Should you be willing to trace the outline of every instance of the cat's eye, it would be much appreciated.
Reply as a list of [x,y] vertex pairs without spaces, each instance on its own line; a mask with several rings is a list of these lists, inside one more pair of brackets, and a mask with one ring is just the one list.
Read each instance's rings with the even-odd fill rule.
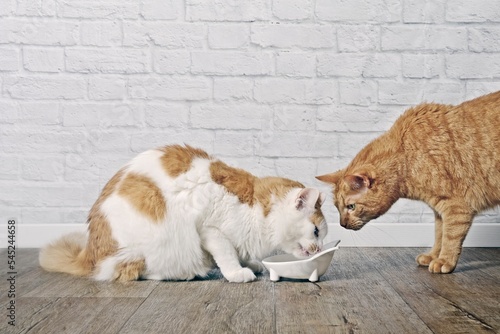
[[356,206],[355,204],[349,204],[345,207],[349,210],[347,211],[351,211],[355,210]]
[[317,238],[319,235],[319,230],[316,226],[314,230],[314,236]]

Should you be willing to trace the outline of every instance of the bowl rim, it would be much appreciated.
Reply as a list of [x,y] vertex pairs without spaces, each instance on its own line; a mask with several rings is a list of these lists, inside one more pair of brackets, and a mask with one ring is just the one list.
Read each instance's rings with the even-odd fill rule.
[[[298,259],[291,261],[283,261],[271,262],[267,261],[267,260],[276,256],[283,255],[287,255],[285,254],[280,254],[268,257],[262,260],[262,263],[270,265],[277,264],[283,264],[302,263],[310,261],[312,261],[317,258],[325,254],[339,249],[339,248],[338,244],[342,241],[340,240],[334,240],[324,245],[324,249],[318,253],[310,257],[305,258],[301,259],[296,258]],[[294,256],[291,254],[287,254],[292,256]]]

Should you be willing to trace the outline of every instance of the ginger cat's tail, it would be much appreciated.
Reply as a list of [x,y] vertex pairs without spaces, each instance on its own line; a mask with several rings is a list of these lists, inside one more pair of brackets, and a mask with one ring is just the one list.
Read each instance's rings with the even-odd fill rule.
[[92,270],[92,264],[87,259],[85,247],[86,245],[87,237],[85,233],[77,233],[79,232],[66,235],[45,247],[40,251],[39,260],[41,267],[47,271],[54,272],[61,272],[79,276],[86,276],[90,274]]

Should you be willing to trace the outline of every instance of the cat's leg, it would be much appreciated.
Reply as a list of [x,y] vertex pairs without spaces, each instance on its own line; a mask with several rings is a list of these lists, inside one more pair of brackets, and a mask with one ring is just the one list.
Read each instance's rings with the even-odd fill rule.
[[120,254],[116,255],[110,256],[99,263],[96,267],[96,271],[94,275],[94,279],[102,281],[111,281],[115,280],[123,282],[137,280],[142,277],[145,272],[146,267],[144,259],[137,257],[129,258]]
[[434,244],[431,250],[427,253],[423,253],[417,256],[416,261],[421,266],[429,266],[432,260],[438,258],[441,251],[442,244],[443,228],[443,223],[442,218],[438,212],[434,211],[435,219],[435,239]]
[[442,214],[442,242],[439,257],[431,261],[429,265],[429,271],[433,273],[451,273],[455,269],[462,250],[462,245],[472,223],[473,215],[470,210],[469,211],[465,205],[455,204],[444,206]]
[[261,262],[256,260],[250,260],[245,262],[244,261],[244,265],[252,270],[255,274],[259,274],[263,272],[265,269],[265,268]]
[[208,227],[201,232],[203,248],[211,254],[217,265],[220,269],[224,277],[230,282],[248,282],[257,279],[251,269],[242,267],[239,260],[238,255],[235,249],[228,239],[216,228]]

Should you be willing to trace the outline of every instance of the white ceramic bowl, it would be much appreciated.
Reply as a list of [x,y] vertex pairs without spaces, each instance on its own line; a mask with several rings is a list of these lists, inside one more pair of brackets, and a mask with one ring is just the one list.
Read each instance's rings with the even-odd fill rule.
[[340,239],[332,242],[325,244],[322,251],[308,258],[297,258],[291,254],[282,254],[269,257],[264,259],[262,262],[269,271],[271,281],[278,281],[282,277],[297,279],[308,279],[312,282],[318,281],[319,277],[325,273],[329,266],[332,260],[334,252],[340,247],[336,246],[340,243]]

